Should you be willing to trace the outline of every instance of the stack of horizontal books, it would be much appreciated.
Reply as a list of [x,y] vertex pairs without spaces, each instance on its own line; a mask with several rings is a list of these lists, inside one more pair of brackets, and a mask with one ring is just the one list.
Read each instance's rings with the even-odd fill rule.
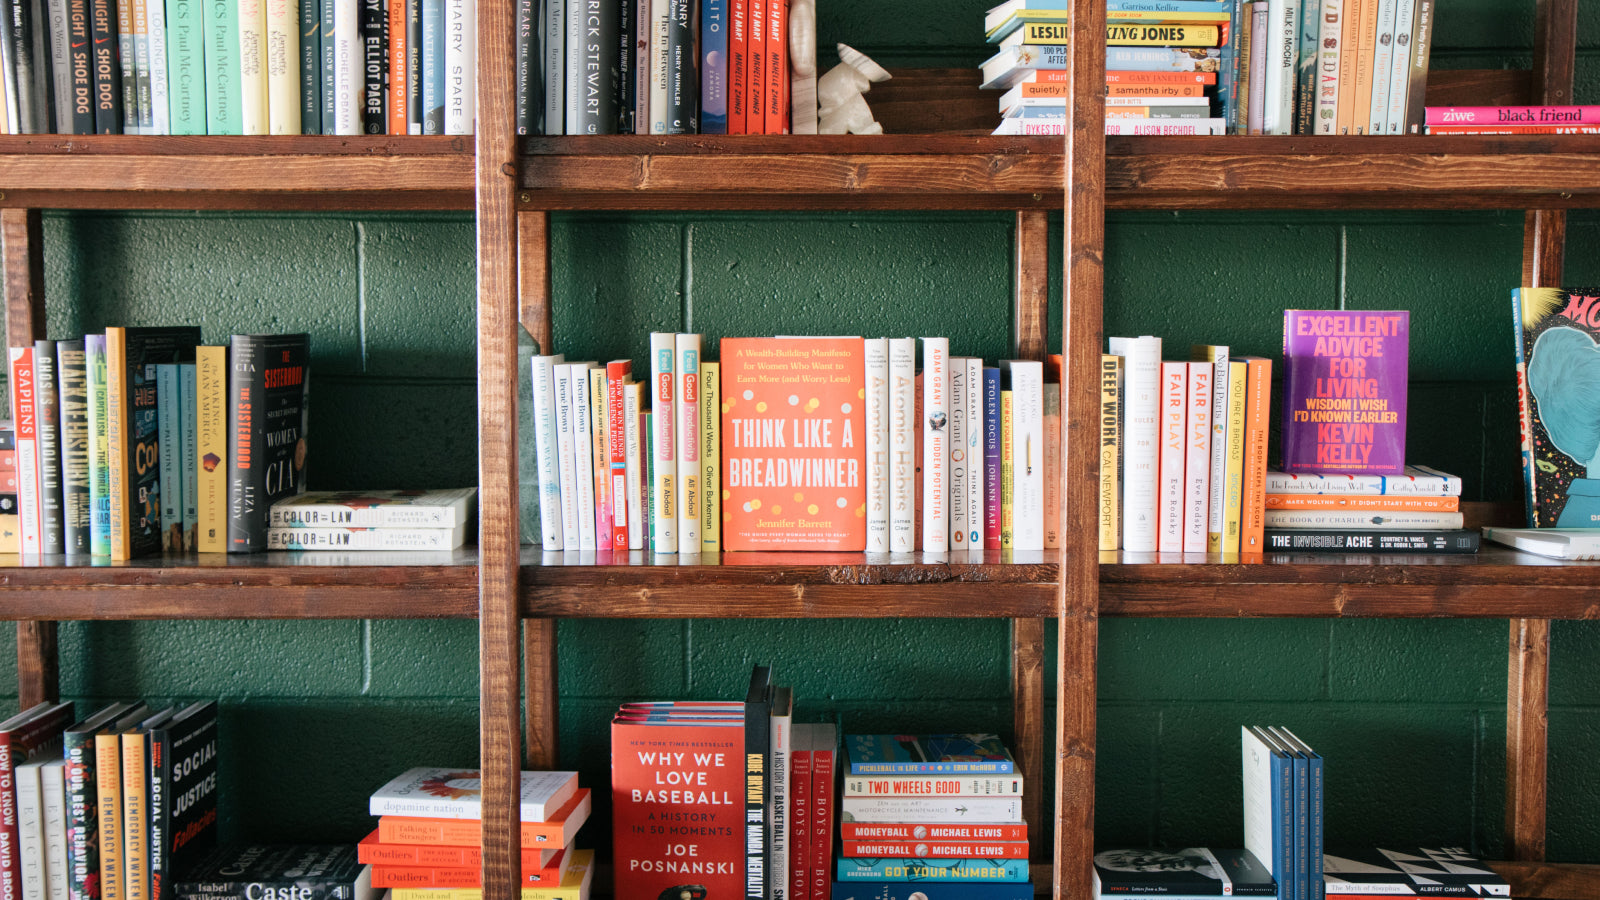
[[476,499],[476,487],[441,490],[397,490],[314,492],[298,495],[273,504],[269,518],[268,547],[275,550],[451,550],[462,546],[469,530]]

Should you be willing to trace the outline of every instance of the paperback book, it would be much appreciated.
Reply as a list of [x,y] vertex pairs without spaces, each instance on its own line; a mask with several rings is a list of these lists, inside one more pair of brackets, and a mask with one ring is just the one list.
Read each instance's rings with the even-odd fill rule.
[[382,892],[372,886],[370,869],[359,862],[354,844],[313,845],[303,844],[271,845],[245,844],[221,847],[182,875],[182,879],[173,883],[174,895],[180,900],[257,900],[264,897],[292,897],[298,900],[374,900]]
[[1097,895],[1109,896],[1164,895],[1207,896],[1229,894],[1236,896],[1275,896],[1276,884],[1268,868],[1247,849],[1219,850],[1201,847],[1168,851],[1145,849],[1116,849],[1100,851],[1094,857],[1094,882]]
[[1594,438],[1600,415],[1593,379],[1600,367],[1600,289],[1521,288],[1513,291],[1513,304],[1522,455],[1529,528],[1600,526],[1600,442]]
[[[481,819],[481,784],[479,770],[429,767],[416,767],[394,778],[371,795],[369,802],[369,813],[379,816],[431,817],[453,819]],[[578,791],[577,772],[547,771],[522,771],[521,775],[520,816],[521,821],[544,821]]]
[[998,736],[993,734],[863,735],[855,734],[844,737],[850,775],[899,774],[967,774],[978,773],[1011,774],[1016,771],[1013,757]]

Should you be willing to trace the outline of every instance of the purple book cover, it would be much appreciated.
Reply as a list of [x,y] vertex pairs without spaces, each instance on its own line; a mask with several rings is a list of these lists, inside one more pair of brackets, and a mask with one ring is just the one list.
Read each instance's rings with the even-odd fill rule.
[[1001,445],[1000,422],[1000,369],[986,366],[983,371],[983,386],[982,405],[984,416],[983,442],[985,464],[984,499],[984,549],[1000,549],[1001,515]]
[[1404,467],[1408,365],[1409,317],[1408,311],[1286,310],[1284,338],[1284,397],[1282,453],[1283,471],[1294,473],[1401,475]]

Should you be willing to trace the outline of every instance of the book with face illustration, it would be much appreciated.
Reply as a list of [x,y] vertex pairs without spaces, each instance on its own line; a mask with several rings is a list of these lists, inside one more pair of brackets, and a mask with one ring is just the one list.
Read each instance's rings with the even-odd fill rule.
[[1529,527],[1600,527],[1600,342],[1600,289],[1521,288],[1513,291],[1521,442]]

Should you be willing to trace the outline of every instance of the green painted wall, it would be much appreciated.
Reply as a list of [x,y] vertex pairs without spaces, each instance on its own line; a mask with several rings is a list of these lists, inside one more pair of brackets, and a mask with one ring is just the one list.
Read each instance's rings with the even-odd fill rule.
[[[1286,723],[1328,756],[1328,844],[1454,842],[1501,854],[1506,625],[1500,621],[1105,621],[1102,626],[1097,831],[1103,843],[1229,845],[1240,841],[1238,725]],[[313,488],[472,484],[475,477],[472,225],[466,216],[50,213],[46,220],[50,334],[57,337],[114,324],[200,323],[209,341],[238,330],[305,329],[314,333]],[[1107,333],[1157,333],[1177,347],[1203,339],[1275,356],[1283,307],[1409,307],[1414,317],[1411,458],[1462,473],[1470,499],[1515,500],[1519,490],[1508,292],[1519,281],[1520,214],[1170,214],[1114,214],[1108,233]],[[476,633],[472,623],[66,623],[61,634],[63,692],[75,698],[223,699],[225,834],[266,839],[355,839],[369,827],[364,796],[392,773],[412,764],[464,765],[476,761]],[[1007,352],[1012,217],[1002,214],[689,215],[557,215],[553,230],[557,348],[572,358],[642,357],[648,330],[690,328],[717,336],[787,333],[948,334],[956,352],[996,358]],[[770,662],[795,689],[801,719],[838,719],[846,730],[1010,730],[1006,623],[981,621],[565,622],[559,627],[562,762],[605,791],[610,713],[624,699],[737,697],[752,661]],[[1551,726],[1550,857],[1600,862],[1599,626],[1564,622],[1555,626]],[[976,65],[983,0],[822,3],[822,45],[845,38],[893,65]],[[1441,66],[1528,65],[1533,4],[1519,0],[1454,0],[1440,13]],[[1600,219],[1581,215],[1573,223],[1568,282],[1600,283]],[[1600,97],[1600,21],[1585,9],[1580,99]],[[590,825],[588,843],[608,844],[605,817]],[[16,696],[11,672],[2,672],[0,692]]]

